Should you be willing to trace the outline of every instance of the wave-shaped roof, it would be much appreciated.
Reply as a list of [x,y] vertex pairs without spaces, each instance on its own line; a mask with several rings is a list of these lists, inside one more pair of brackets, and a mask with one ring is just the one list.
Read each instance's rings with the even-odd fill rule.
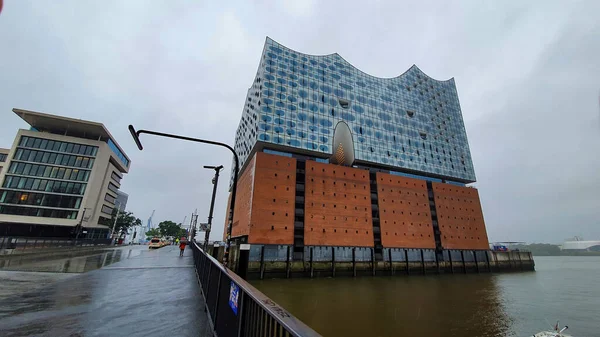
[[418,66],[414,64],[401,74],[397,76],[393,77],[380,77],[372,75],[363,71],[359,68],[355,66],[350,62],[336,52],[329,54],[324,54],[320,55],[303,53],[296,50],[290,48],[278,42],[267,36],[265,47],[270,42],[290,51],[295,53],[309,57],[315,58],[319,58],[334,57],[344,62],[348,66],[366,76],[376,79],[385,80],[400,79],[407,75],[411,70],[416,71],[431,80],[442,83],[449,82],[454,82],[454,78],[452,77],[446,80],[439,80],[432,77],[427,74],[421,70]]

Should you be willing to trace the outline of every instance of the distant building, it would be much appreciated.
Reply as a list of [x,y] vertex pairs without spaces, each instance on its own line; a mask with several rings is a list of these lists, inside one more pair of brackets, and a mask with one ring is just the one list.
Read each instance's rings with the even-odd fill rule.
[[119,190],[118,192],[117,190],[117,197],[115,203],[116,207],[121,211],[125,211],[129,195]]
[[0,173],[1,173],[5,164],[7,160],[10,149],[0,148]]
[[232,236],[235,241],[268,246],[285,251],[290,247],[295,259],[309,259],[309,248],[321,249],[358,247],[373,251],[377,260],[387,259],[399,249],[410,249],[418,258],[448,260],[451,255],[473,259],[473,251],[489,250],[488,240],[478,190],[465,185],[476,181],[474,169],[454,78],[442,82],[431,78],[414,65],[395,78],[377,78],[361,71],[336,54],[318,56],[300,53],[267,38],[256,75],[246,97],[235,139],[235,150],[241,160]]
[[600,240],[595,240],[587,241],[580,237],[576,237],[569,240],[564,241],[561,247],[561,250],[566,251],[595,251],[600,252]]
[[106,237],[109,231],[108,227],[99,224],[101,219],[109,219],[117,198],[122,177],[129,170],[130,160],[103,124],[99,123],[13,108],[14,113],[20,117],[31,126],[29,130],[19,129],[0,173],[0,235],[26,236],[64,237],[72,235],[74,227],[81,222],[87,230],[87,237]]

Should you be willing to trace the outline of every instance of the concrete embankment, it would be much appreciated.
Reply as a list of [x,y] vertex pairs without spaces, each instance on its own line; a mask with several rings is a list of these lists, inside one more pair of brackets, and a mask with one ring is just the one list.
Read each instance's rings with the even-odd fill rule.
[[[444,250],[439,256],[434,250],[426,249],[416,249],[384,248],[381,256],[375,256],[372,248],[366,247],[305,247],[304,258],[299,260],[293,260],[290,246],[252,245],[249,253],[248,270],[248,279],[303,277],[381,276],[390,275],[456,274],[473,273],[508,272],[533,271],[535,266],[532,254],[528,252],[518,251],[510,251],[504,252],[480,250]],[[237,246],[232,248],[232,266],[234,270],[239,263]],[[222,257],[224,247],[219,247],[216,256]],[[209,251],[215,248],[211,247]]]

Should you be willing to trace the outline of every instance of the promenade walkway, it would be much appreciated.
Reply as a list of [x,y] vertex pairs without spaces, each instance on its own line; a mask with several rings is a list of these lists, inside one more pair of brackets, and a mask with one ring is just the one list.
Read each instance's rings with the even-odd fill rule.
[[90,272],[66,277],[41,288],[33,288],[29,291],[20,292],[12,296],[3,296],[0,312],[0,330],[3,336],[126,336],[130,337],[154,335],[159,336],[171,335],[176,336],[211,336],[207,316],[204,310],[204,303],[196,278],[191,250],[186,248],[185,257],[180,257],[178,247],[169,246],[156,250],[150,250],[145,246],[134,248],[134,253],[118,262]]

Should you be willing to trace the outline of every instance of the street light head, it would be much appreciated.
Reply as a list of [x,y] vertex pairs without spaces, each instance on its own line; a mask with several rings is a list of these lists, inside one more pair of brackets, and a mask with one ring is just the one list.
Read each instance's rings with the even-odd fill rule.
[[139,136],[134,127],[132,126],[134,125],[129,125],[128,128],[139,150],[143,150],[143,147],[139,138]]
[[209,169],[213,169],[219,171],[222,169],[223,169],[223,165],[219,165],[221,166],[203,166],[204,168]]

